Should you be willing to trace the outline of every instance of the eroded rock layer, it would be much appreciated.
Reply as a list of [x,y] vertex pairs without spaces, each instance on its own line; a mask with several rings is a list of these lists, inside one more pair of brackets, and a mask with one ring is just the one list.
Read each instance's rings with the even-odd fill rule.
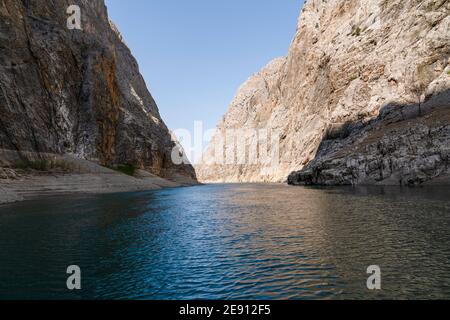
[[[78,158],[94,161],[106,166],[113,166],[117,164],[129,164],[167,178],[179,175],[195,179],[195,173],[190,165],[175,166],[171,160],[171,152],[176,143],[160,117],[157,106],[147,89],[136,62],[113,24],[109,21],[106,8],[103,0],[0,0],[0,149],[15,150],[19,155],[31,152],[40,153],[71,154]],[[81,30],[67,28],[68,9],[69,5],[78,5],[81,10]]]
[[[296,34],[286,58],[277,59],[241,87],[224,118],[218,126],[219,132],[240,128],[262,128],[279,133],[279,162],[275,165],[271,163],[232,164],[218,163],[198,166],[198,174],[201,181],[287,181],[296,184],[345,184],[360,183],[417,184],[433,180],[445,181],[448,173],[449,123],[446,109],[450,107],[448,91],[450,87],[450,0],[308,0],[303,7]],[[223,139],[214,138],[204,158],[207,162],[217,150]],[[225,139],[224,153],[234,146]],[[227,151],[234,154],[240,151]]]

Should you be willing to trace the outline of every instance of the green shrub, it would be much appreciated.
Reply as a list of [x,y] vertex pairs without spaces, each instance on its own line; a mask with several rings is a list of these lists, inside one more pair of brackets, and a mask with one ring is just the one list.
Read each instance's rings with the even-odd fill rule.
[[127,165],[118,165],[113,169],[115,170],[122,173],[130,176],[134,176],[136,169],[137,168],[133,165],[125,164]]
[[360,36],[362,31],[360,27],[358,26],[352,26],[352,36]]
[[18,169],[24,170],[47,171],[58,169],[67,172],[72,170],[73,166],[69,163],[65,161],[61,160],[50,160],[43,159],[39,160],[24,160],[18,161],[12,165],[13,168]]
[[28,161],[30,160],[25,160],[23,161],[18,161],[14,166],[15,168],[25,170],[30,169],[38,171],[48,171],[50,167],[50,165],[49,161],[45,160],[36,160]]

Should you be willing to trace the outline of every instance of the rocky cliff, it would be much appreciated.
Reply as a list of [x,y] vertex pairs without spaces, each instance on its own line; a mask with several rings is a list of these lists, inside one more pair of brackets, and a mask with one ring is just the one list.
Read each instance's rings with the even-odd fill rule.
[[[436,182],[448,183],[450,138],[450,95],[450,0],[307,0],[302,10],[296,34],[286,58],[277,59],[251,78],[240,88],[227,113],[218,126],[219,132],[212,141],[198,170],[200,181],[288,181],[293,184],[415,184]],[[248,155],[248,151],[234,147],[233,139],[226,139],[227,131],[238,128],[261,129],[276,132],[280,143],[269,148],[277,148],[280,160],[275,164],[248,161],[244,164],[211,160],[214,154]],[[257,148],[258,152],[265,151],[265,146]]]
[[[133,166],[167,178],[182,176],[195,181],[195,174],[191,165],[175,166],[171,160],[171,153],[176,142],[160,117],[157,106],[147,89],[136,62],[114,25],[109,21],[104,0],[0,0],[0,149],[15,151],[19,160],[33,153],[37,157],[42,154],[70,154],[76,158],[90,160],[109,167],[120,164]],[[71,13],[67,11],[70,5],[78,5],[81,10],[81,30],[68,28],[67,21]],[[11,159],[2,159],[0,166],[14,166]]]

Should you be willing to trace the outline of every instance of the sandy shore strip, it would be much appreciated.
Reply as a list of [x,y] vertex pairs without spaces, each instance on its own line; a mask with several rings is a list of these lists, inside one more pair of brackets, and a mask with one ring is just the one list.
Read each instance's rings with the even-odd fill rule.
[[0,187],[0,205],[10,203],[12,203],[25,200],[25,199],[15,192],[10,191],[5,189],[2,187]]
[[175,175],[169,180],[162,178],[142,170],[136,170],[133,176],[128,175],[99,165],[93,162],[84,160],[76,159],[70,156],[58,156],[58,161],[63,161],[73,169],[67,173],[30,171],[16,175],[13,170],[8,170],[2,169],[2,174],[0,176],[0,204],[12,203],[35,198],[41,196],[49,196],[65,194],[96,194],[130,192],[135,192],[193,185],[198,184],[187,177]]
[[144,176],[135,177],[113,172],[108,173],[82,174],[46,175],[34,175],[21,178],[17,180],[0,180],[0,204],[11,203],[35,198],[41,196],[50,196],[64,194],[95,194],[110,193],[135,192],[185,186],[188,184],[177,183],[148,174]]
[[11,203],[48,195],[73,194],[96,194],[109,193],[132,192],[154,190],[163,188],[180,187],[184,185],[163,179],[155,176],[137,177],[128,176],[112,172],[113,173],[93,174],[76,174],[54,175],[43,175],[29,176],[16,180],[1,181],[0,192],[0,204]]

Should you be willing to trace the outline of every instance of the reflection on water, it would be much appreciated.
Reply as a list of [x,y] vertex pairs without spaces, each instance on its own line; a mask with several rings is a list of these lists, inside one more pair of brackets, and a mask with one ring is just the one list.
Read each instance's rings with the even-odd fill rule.
[[[340,188],[322,189],[291,187],[280,185],[211,185],[143,193],[43,199],[0,207],[0,299],[29,298],[69,299],[74,298],[119,299],[315,299],[450,298],[450,191],[446,188],[403,189],[397,188]],[[66,267],[75,264],[82,268],[82,291],[71,292],[66,289]],[[366,289],[366,268],[371,265],[379,265],[382,270],[382,290],[376,292]]]

